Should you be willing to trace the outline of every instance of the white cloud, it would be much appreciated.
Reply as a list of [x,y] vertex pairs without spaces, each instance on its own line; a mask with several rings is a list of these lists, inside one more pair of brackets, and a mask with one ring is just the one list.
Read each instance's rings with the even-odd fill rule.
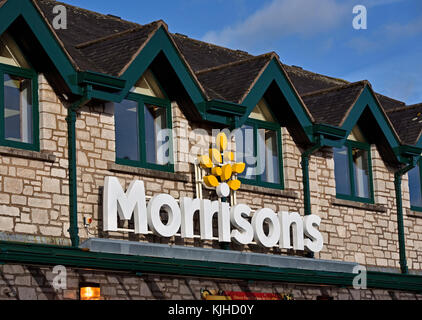
[[416,19],[411,21],[406,24],[395,23],[382,26],[364,35],[355,37],[345,42],[345,45],[356,51],[359,54],[365,54],[378,51],[376,50],[386,50],[396,45],[402,41],[412,37],[418,36],[422,34],[422,16],[420,16]]
[[340,24],[345,18],[347,14],[351,15],[351,6],[335,0],[273,0],[270,4],[259,10],[250,16],[244,21],[236,25],[226,27],[222,30],[209,32],[204,36],[203,40],[222,45],[229,46],[252,47],[255,43],[273,41],[282,37],[291,35],[310,36],[323,32],[331,30]]
[[384,28],[383,32],[385,32],[386,36],[394,38],[411,37],[422,33],[422,17],[419,17],[419,18],[406,24],[397,24],[399,23],[387,25]]
[[420,75],[422,72],[422,62],[420,59],[421,53],[420,49],[413,52],[409,52],[392,57],[389,57],[364,67],[361,69],[353,71],[347,74],[340,75],[340,77],[353,81],[358,81],[364,79],[368,79],[372,84],[376,91],[391,97],[405,102],[408,104],[414,104],[422,102],[422,97]]

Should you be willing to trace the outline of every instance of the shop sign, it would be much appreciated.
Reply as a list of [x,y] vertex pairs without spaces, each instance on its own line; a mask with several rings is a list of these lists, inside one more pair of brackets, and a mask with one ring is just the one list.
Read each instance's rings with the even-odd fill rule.
[[[300,251],[320,252],[323,248],[323,238],[319,230],[321,219],[317,214],[304,217],[294,212],[281,212],[277,213],[267,207],[254,212],[245,204],[239,204],[231,207],[229,203],[220,200],[216,201],[183,197],[179,201],[167,194],[158,194],[147,202],[144,182],[139,180],[132,181],[126,193],[116,177],[106,177],[104,185],[103,206],[103,216],[104,232],[118,232],[118,217],[122,221],[129,221],[133,218],[135,234],[146,235],[152,233],[160,237],[168,238],[179,236],[185,239],[192,239],[198,237],[202,240],[214,240],[213,229],[213,220],[216,215],[218,219],[218,241],[222,243],[234,242],[241,245],[249,245],[255,243],[264,248],[294,249]],[[199,214],[200,235],[196,236],[194,232],[194,216]]]

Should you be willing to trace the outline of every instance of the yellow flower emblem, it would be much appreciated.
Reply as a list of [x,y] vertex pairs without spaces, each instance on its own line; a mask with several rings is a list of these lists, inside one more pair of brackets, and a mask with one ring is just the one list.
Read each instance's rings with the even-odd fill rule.
[[199,156],[198,161],[202,169],[209,170],[211,174],[205,176],[203,180],[205,185],[210,188],[215,188],[219,197],[228,197],[230,194],[230,190],[237,191],[241,186],[241,182],[237,179],[237,175],[243,173],[246,167],[246,163],[235,163],[235,156],[233,152],[227,151],[228,147],[228,139],[225,133],[220,133],[217,137],[217,148],[211,148],[208,155]]

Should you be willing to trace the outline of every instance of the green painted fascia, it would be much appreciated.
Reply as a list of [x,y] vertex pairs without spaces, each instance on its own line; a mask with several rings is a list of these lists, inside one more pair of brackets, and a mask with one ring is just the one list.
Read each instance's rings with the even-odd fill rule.
[[[137,273],[153,273],[180,276],[191,276],[232,279],[281,282],[348,287],[352,287],[355,274],[296,269],[288,269],[260,266],[185,260],[123,255],[91,252],[76,248],[38,244],[0,242],[0,261],[4,263],[53,266],[58,265],[63,265],[67,267],[115,271],[123,271]],[[384,273],[368,271],[368,288],[389,289],[417,292],[422,292],[422,276]]]
[[7,1],[0,9],[0,34],[4,33],[11,24],[20,16],[22,16],[36,37],[58,71],[72,93],[76,95],[82,95],[82,89],[79,85],[78,87],[76,70],[61,47],[56,40],[55,37],[38,11],[30,0],[21,0],[17,1]]
[[162,25],[155,33],[129,67],[120,78],[126,81],[125,89],[119,94],[122,101],[161,51],[164,54],[177,75],[194,104],[196,105],[206,101],[201,89],[198,86],[188,67],[184,62],[171,40],[167,32]]
[[223,101],[224,100],[213,100],[211,101],[207,101],[206,104],[206,112],[211,113],[225,114],[231,116],[235,116],[240,117],[245,115],[246,109],[244,106],[235,103]]
[[396,153],[400,155],[401,162],[404,163],[409,164],[413,162],[413,161],[417,161],[421,158],[422,152],[422,147],[411,146],[407,145],[403,145],[396,149]]
[[276,58],[273,58],[268,65],[261,76],[256,83],[252,90],[244,100],[242,105],[246,107],[247,109],[244,116],[240,119],[239,124],[241,126],[246,122],[249,116],[273,82],[277,83],[282,93],[302,127],[308,137],[309,141],[313,141],[312,133],[305,129],[308,128],[312,128],[312,121],[306,110],[303,106],[299,96],[297,94],[282,70]]
[[[380,127],[385,137],[389,144],[390,148],[394,151],[398,150],[400,146],[399,140],[389,122],[375,98],[371,90],[367,84],[363,91],[355,104],[352,109],[349,115],[341,127],[343,129],[347,132],[346,136],[348,137],[358,122],[360,118],[366,107],[368,107],[373,115],[377,123]],[[395,152],[396,156],[399,155]]]
[[99,87],[111,89],[116,91],[121,90],[125,87],[125,80],[120,79],[112,76],[90,71],[85,71],[87,72],[82,72],[78,73],[78,84],[82,86],[89,85],[97,86]]
[[317,136],[322,135],[327,139],[338,140],[347,138],[347,132],[343,129],[334,126],[322,124],[317,124],[313,126],[313,132],[314,136]]

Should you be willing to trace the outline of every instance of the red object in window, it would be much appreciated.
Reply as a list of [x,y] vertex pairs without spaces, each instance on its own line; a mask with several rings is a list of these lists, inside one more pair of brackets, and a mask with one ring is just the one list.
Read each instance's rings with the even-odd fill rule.
[[229,297],[233,300],[237,301],[246,300],[291,300],[293,299],[288,299],[289,296],[284,296],[279,294],[265,293],[242,292],[237,292],[227,291],[224,294]]

